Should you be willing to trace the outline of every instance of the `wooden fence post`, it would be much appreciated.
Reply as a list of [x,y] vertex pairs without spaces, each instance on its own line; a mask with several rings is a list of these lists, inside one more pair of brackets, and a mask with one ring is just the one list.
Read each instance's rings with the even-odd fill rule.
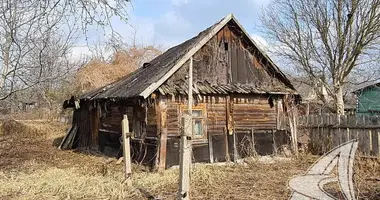
[[130,138],[131,136],[129,132],[129,125],[128,116],[126,115],[124,115],[124,119],[122,121],[122,129],[123,147],[123,154],[125,173],[125,179],[124,183],[125,183],[130,186],[131,184],[132,186],[131,177],[132,172],[131,168],[131,164],[130,145]]
[[292,149],[296,156],[298,157],[298,145],[297,138],[298,140],[297,131],[297,119],[295,107],[292,107],[290,111],[289,112],[288,116],[290,129],[292,141]]
[[210,163],[213,163],[214,162],[213,151],[213,147],[212,136],[209,132],[208,134],[209,146],[209,153]]
[[191,57],[189,61],[190,61],[189,66],[188,92],[188,114],[184,114],[182,120],[182,124],[183,130],[182,128],[180,139],[180,171],[179,182],[178,199],[185,200],[189,200],[190,180],[190,174],[191,156],[192,146],[191,139],[189,142],[188,138],[191,138],[193,134],[193,115],[192,111],[193,101],[193,57]]
[[179,185],[178,198],[176,199],[185,200],[189,199],[190,180],[190,176],[191,154],[191,141],[188,141],[187,137],[191,137],[192,131],[192,119],[191,115],[187,114],[184,114],[182,118],[182,126],[180,146],[180,174]]
[[160,118],[160,125],[161,129],[160,142],[159,158],[159,162],[158,171],[160,171],[165,170],[166,166],[167,147],[167,117],[166,110],[161,110]]

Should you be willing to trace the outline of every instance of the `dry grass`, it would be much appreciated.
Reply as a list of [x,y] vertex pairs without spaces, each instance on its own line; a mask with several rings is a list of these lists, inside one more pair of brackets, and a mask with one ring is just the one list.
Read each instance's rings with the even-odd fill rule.
[[76,88],[80,92],[85,92],[97,88],[101,87],[118,80],[142,66],[143,63],[149,61],[160,54],[162,54],[160,50],[152,46],[143,47],[139,47],[135,46],[137,47],[132,47],[123,51],[116,52],[113,56],[113,60],[109,63],[103,61],[97,60],[93,60],[91,61],[78,71],[74,78],[74,84]]
[[[134,165],[133,173],[133,189],[123,185],[123,165],[117,165],[115,161],[108,163],[109,158],[70,151],[59,151],[52,145],[54,137],[62,136],[65,126],[48,122],[17,122],[11,121],[12,124],[23,128],[12,133],[24,136],[11,137],[9,130],[10,125],[5,124],[5,134],[0,135],[0,144],[9,143],[10,148],[0,148],[0,193],[1,199],[147,199],[148,194],[165,199],[175,199],[178,183],[178,169],[170,169],[160,173],[147,172],[139,166]],[[287,182],[289,178],[295,175],[304,173],[318,157],[306,155],[298,159],[279,161],[271,163],[263,162],[252,159],[247,161],[244,165],[240,164],[214,165],[196,165],[192,166],[191,187],[191,199],[287,199],[290,193],[287,187]],[[358,194],[361,199],[380,199],[380,160],[358,159],[355,166],[355,183],[358,189]],[[33,138],[24,134],[28,132],[34,134]]]

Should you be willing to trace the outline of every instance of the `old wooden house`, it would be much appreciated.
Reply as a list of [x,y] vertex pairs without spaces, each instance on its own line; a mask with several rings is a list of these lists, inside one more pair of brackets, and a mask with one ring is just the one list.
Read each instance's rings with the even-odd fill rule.
[[[158,167],[165,168],[178,164],[179,160],[179,136],[181,129],[181,116],[187,109],[187,101],[189,60],[193,59],[193,128],[193,162],[216,162],[236,159],[253,153],[264,154],[271,154],[277,151],[281,145],[289,143],[289,136],[284,130],[285,114],[290,105],[297,100],[297,94],[291,83],[265,53],[261,51],[234,16],[231,14],[200,33],[196,36],[170,49],[135,71],[118,81],[85,94],[74,100],[78,102],[74,113],[73,124],[78,127],[75,143],[75,147],[89,147],[104,151],[110,148],[120,150],[121,122],[124,114],[128,115],[130,122],[130,130],[133,134],[132,145],[132,157],[136,161]],[[65,102],[65,107],[74,106],[73,100]]]

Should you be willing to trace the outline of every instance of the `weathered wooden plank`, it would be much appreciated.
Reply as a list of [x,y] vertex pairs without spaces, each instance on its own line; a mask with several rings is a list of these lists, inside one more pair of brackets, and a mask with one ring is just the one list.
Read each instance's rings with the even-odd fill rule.
[[238,63],[238,67],[237,69],[238,73],[237,80],[238,78],[238,83],[243,83],[243,84],[247,82],[247,70],[245,57],[245,53],[243,49],[239,48],[236,49],[238,49],[237,54]]
[[245,65],[247,72],[247,82],[253,82],[255,76],[254,73],[253,69],[254,67],[252,61],[251,63],[252,57],[248,51],[245,51]]
[[377,129],[373,132],[372,136],[373,148],[373,155],[376,156],[380,156],[380,130],[378,129]]
[[213,145],[213,141],[212,136],[209,132],[208,135],[208,141],[209,151],[209,155],[210,163],[213,163],[214,161]]
[[96,148],[97,150],[99,147],[99,136],[100,120],[100,108],[98,105],[93,111],[94,116],[93,119],[93,124],[92,133],[93,131],[92,140],[92,146]]
[[161,105],[160,124],[161,124],[160,139],[160,143],[159,162],[159,171],[164,170],[166,166],[167,148],[167,139],[168,133],[167,120],[167,116],[165,107]]
[[237,83],[238,81],[238,58],[237,54],[238,48],[236,45],[232,44],[231,47],[231,69],[232,79],[232,83]]
[[132,170],[130,146],[130,138],[131,136],[129,130],[129,125],[128,116],[124,114],[124,118],[121,123],[122,129],[123,147],[123,154],[124,164],[125,176],[125,180],[124,180],[129,186],[132,184],[131,179]]
[[285,125],[284,112],[283,114],[284,110],[282,102],[282,99],[280,99],[276,101],[276,110],[277,114],[276,112],[277,126],[277,130],[282,130],[286,128]]

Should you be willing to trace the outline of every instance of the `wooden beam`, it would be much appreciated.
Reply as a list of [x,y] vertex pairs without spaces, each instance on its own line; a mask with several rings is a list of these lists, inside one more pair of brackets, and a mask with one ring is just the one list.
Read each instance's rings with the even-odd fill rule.
[[[255,140],[254,133],[255,135],[254,130],[254,128],[251,128],[251,133],[252,147],[253,152],[251,152],[256,154]],[[255,154],[254,156],[256,156]]]
[[239,156],[237,148],[236,134],[234,131],[233,136],[233,161],[236,162],[239,158]]
[[98,135],[100,122],[100,107],[98,106],[97,105],[93,111],[93,117],[91,117],[92,121],[92,139],[91,146],[96,149],[98,150],[99,148],[99,139]]
[[212,134],[210,133],[208,133],[208,137],[209,151],[210,163],[213,163],[214,161],[213,153],[213,149]]
[[124,115],[124,119],[122,121],[122,129],[123,147],[123,155],[124,163],[125,175],[125,179],[124,183],[128,184],[126,185],[130,185],[132,184],[131,177],[132,172],[131,167],[132,167],[131,164],[130,145],[130,138],[131,136],[129,132],[129,125],[128,116],[126,115]]
[[161,125],[160,129],[161,129],[160,139],[160,143],[159,160],[159,166],[158,170],[161,171],[165,169],[166,167],[167,141],[167,119],[166,109],[161,111],[161,115],[160,116],[161,120]]
[[182,119],[181,123],[182,125],[181,137],[180,146],[180,174],[179,185],[178,198],[176,199],[184,200],[188,200],[189,198],[190,184],[190,176],[191,154],[191,145],[187,139],[187,138],[192,132],[192,116],[187,113],[184,113]]
[[277,130],[284,130],[284,124],[285,124],[283,119],[284,119],[283,107],[282,100],[283,99],[279,99],[276,101],[277,115]]
[[189,200],[190,182],[190,174],[191,156],[191,152],[192,148],[191,141],[188,141],[188,138],[191,138],[193,134],[193,125],[192,114],[193,98],[192,94],[193,86],[193,58],[191,55],[190,60],[189,66],[188,99],[188,113],[183,115],[182,122],[182,128],[180,144],[180,171],[179,184],[178,199],[185,200]]
[[229,150],[229,144],[228,135],[230,135],[230,132],[232,128],[232,120],[230,114],[230,95],[226,96],[226,122],[227,126],[225,128],[225,141],[226,159],[227,161],[231,161]]

